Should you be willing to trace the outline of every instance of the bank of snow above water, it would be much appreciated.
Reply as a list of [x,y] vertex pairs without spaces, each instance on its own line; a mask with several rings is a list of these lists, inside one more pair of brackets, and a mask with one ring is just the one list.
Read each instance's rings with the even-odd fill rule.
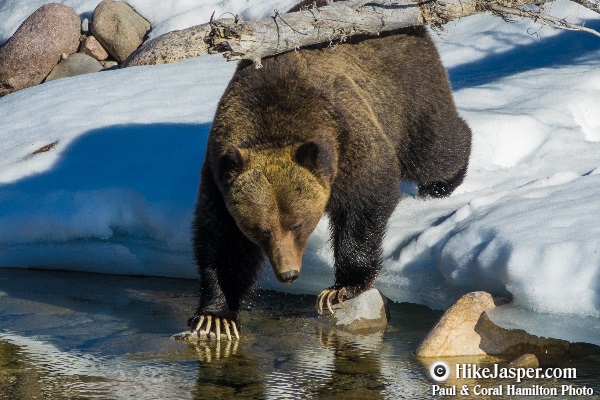
[[[600,112],[600,41],[580,33],[554,31],[544,28],[532,36],[529,24],[508,24],[492,16],[478,15],[459,21],[435,38],[452,81],[458,108],[473,130],[473,151],[466,182],[449,198],[423,200],[410,196],[410,189],[392,217],[383,250],[384,267],[377,284],[391,300],[417,302],[441,309],[469,290],[486,290],[513,298],[516,305],[526,310],[584,317],[597,324],[600,309]],[[190,226],[206,138],[217,102],[236,66],[211,56],[169,65],[131,68],[54,81],[0,98],[0,265],[7,267],[37,267],[126,274],[196,277],[190,246]],[[290,287],[277,284],[268,270],[260,281],[263,288],[316,293],[333,282],[333,270],[325,220],[311,236],[300,280]],[[597,16],[567,2],[551,5],[554,15],[592,19]],[[156,8],[156,20],[180,21],[169,11]],[[35,151],[55,142],[53,149],[39,153]],[[585,25],[598,28],[599,24],[591,20]]]

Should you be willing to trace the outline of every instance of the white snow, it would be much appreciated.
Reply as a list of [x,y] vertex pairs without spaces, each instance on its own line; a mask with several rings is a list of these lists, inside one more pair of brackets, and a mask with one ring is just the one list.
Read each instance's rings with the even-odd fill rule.
[[[600,71],[600,41],[591,35],[542,28],[529,22],[510,24],[490,15],[476,15],[451,24],[443,33],[434,36],[452,81],[458,108],[473,130],[473,149],[468,175],[463,185],[449,198],[423,200],[406,194],[390,221],[383,252],[384,266],[377,285],[391,300],[421,303],[442,309],[468,290],[486,290],[509,297],[528,317],[520,320],[552,318],[575,328],[561,336],[593,341],[600,321]],[[54,81],[0,98],[0,266],[68,269],[110,273],[196,277],[190,242],[190,225],[206,138],[217,102],[236,66],[217,56],[209,56],[169,65],[131,68]],[[170,0],[156,5],[134,0],[130,3],[154,24],[153,35],[207,21],[212,13],[233,12],[248,18],[269,16],[273,9],[285,10],[295,2],[286,0],[255,3],[243,0],[198,2]],[[260,283],[265,289],[317,293],[334,280],[326,219],[311,236],[300,279],[292,286],[278,284],[267,269]],[[21,22],[44,1],[0,0],[0,43],[8,39]],[[599,29],[600,22],[595,14],[564,0],[551,4],[546,11]],[[90,16],[97,0],[63,0],[85,16]],[[50,151],[33,155],[34,150],[58,141]]]

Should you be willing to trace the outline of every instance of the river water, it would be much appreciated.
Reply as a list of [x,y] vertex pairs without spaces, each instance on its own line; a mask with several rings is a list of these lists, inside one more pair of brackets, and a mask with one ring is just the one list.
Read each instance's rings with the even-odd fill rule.
[[[185,329],[185,322],[197,302],[195,281],[158,278],[141,278],[52,271],[0,269],[0,399],[227,399],[231,398],[264,399],[424,399],[438,397],[431,394],[435,383],[429,376],[429,363],[420,361],[412,354],[419,342],[440,316],[442,312],[411,304],[390,304],[391,321],[385,332],[369,335],[355,335],[323,329],[315,322],[314,297],[260,291],[242,313],[242,339],[238,342],[210,342],[197,345],[173,341],[169,336]],[[523,387],[543,386],[560,388],[564,383],[593,389],[595,395],[584,398],[600,398],[600,355],[588,355],[562,363],[577,368],[577,379],[569,381],[528,380]],[[479,396],[472,393],[473,388],[502,386],[513,382],[472,379],[446,382],[445,387],[468,385],[471,394],[460,398],[502,398],[498,396]],[[476,362],[491,366],[492,359],[447,359],[448,364],[459,362]],[[546,396],[530,396],[527,398],[550,398]]]

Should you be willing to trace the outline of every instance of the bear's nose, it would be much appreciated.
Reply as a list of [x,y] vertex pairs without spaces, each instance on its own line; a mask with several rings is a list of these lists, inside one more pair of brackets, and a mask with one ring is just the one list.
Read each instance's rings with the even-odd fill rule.
[[291,283],[295,281],[298,277],[299,275],[299,271],[297,270],[289,270],[291,271],[286,271],[281,273],[277,276],[280,282],[287,283]]

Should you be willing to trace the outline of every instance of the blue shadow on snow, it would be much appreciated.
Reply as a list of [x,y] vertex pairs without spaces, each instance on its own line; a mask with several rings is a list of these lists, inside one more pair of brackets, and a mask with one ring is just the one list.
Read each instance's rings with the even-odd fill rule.
[[[195,201],[198,187],[200,169],[203,162],[210,123],[198,125],[192,124],[154,124],[116,125],[89,131],[68,145],[57,161],[49,170],[0,186],[0,193],[20,193],[29,195],[44,194],[56,191],[63,191],[75,192],[111,188],[130,188],[144,195],[146,199],[152,202],[168,202],[186,199],[186,203],[193,205]],[[10,210],[5,203],[0,209],[0,215]],[[16,208],[20,204],[13,204]]]
[[[575,31],[563,31],[551,37],[537,40],[528,45],[517,45],[511,50],[495,54],[490,54],[482,59],[469,63],[455,66],[448,69],[449,75],[453,90],[457,90],[474,87],[493,82],[504,77],[518,73],[541,68],[549,68],[580,64],[590,61],[589,54],[600,49],[600,40],[591,34]],[[600,31],[600,20],[585,21],[585,27]]]

